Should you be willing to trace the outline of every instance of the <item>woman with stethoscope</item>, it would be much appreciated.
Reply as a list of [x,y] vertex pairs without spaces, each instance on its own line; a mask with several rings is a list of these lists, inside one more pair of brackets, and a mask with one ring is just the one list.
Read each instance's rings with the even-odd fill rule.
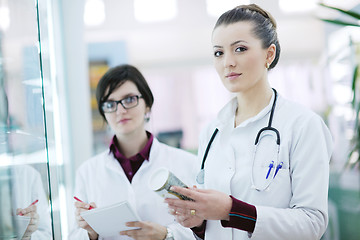
[[275,21],[270,14],[256,5],[252,4],[239,6],[223,14],[218,20],[213,31],[212,39],[216,69],[225,87],[236,96],[219,112],[218,116],[201,134],[198,154],[201,161],[197,178],[198,186],[188,189],[173,187],[173,190],[191,198],[195,201],[184,201],[173,199],[166,199],[171,212],[183,226],[191,228],[198,239],[214,240],[245,239],[320,239],[326,228],[328,220],[327,209],[329,162],[332,150],[332,140],[328,129],[320,117],[313,112],[283,98],[268,83],[267,74],[279,61],[280,47],[277,37]]

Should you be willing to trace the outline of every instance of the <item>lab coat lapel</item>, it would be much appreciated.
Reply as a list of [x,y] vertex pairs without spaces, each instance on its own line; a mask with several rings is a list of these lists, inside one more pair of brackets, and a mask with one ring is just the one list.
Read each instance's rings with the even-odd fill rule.
[[109,153],[104,160],[106,161],[105,165],[107,166],[105,167],[112,171],[122,175],[126,176],[124,171],[117,159],[114,157],[112,153]]
[[[235,171],[235,157],[234,152],[229,143],[229,127],[233,127],[234,118],[234,114],[237,106],[236,98],[233,98],[229,103],[224,106],[222,110],[219,112],[215,126],[219,131],[212,144],[208,155],[208,159],[205,163],[205,180],[206,188],[214,189],[231,195],[231,189],[230,184],[231,180],[234,175]],[[207,176],[218,176],[222,180],[211,178],[207,178]]]
[[108,154],[104,160],[106,161],[105,166],[110,170],[114,172],[118,175],[121,182],[117,183],[113,183],[118,186],[118,191],[122,192],[125,191],[127,192],[128,200],[135,208],[134,202],[135,204],[135,195],[134,190],[125,173],[123,169],[117,159],[116,160],[111,152],[110,154]]
[[[231,194],[231,185],[230,183],[235,173],[235,157],[234,152],[229,142],[229,138],[227,132],[227,130],[224,125],[219,124],[218,127],[219,131],[213,144],[211,147],[212,151],[209,152],[208,159],[205,164],[205,182],[208,188],[215,189],[228,194]],[[207,176],[218,176],[222,180],[211,178],[207,178]]]
[[149,157],[149,159],[145,160],[142,164],[138,171],[134,176],[133,181],[138,181],[141,176],[141,179],[142,181],[145,176],[143,176],[145,173],[146,177],[150,177],[148,172],[147,169],[151,167],[154,162],[155,161],[151,159],[157,159],[159,154],[159,143],[157,139],[155,138],[154,137],[150,152]]

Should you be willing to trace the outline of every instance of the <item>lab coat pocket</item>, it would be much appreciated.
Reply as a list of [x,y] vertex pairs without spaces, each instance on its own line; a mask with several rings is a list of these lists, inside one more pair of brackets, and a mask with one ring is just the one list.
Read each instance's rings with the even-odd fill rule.
[[277,172],[277,168],[280,166],[279,157],[279,146],[271,134],[265,134],[260,140],[257,145],[255,145],[253,149],[252,165],[252,184],[255,189],[259,191],[263,191],[267,189],[273,181],[274,177]]
[[284,207],[288,206],[290,200],[291,194],[291,182],[289,170],[287,163],[286,165],[279,169],[275,176],[276,167],[273,167],[269,174],[268,178],[266,178],[269,171],[269,167],[260,167],[254,168],[253,186],[252,187],[254,191],[252,192],[251,197],[253,203],[262,205],[267,206]]
[[273,181],[274,180],[273,175],[274,177],[274,167],[258,166],[254,166],[252,170],[252,188],[256,190],[261,192],[267,190]]

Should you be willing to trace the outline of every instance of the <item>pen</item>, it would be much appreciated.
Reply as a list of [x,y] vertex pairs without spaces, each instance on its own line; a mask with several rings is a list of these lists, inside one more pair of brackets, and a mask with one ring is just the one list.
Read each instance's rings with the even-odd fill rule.
[[[83,202],[84,204],[84,202],[75,196],[74,195],[74,199],[80,202]],[[90,205],[91,206],[87,209],[90,210],[94,208]]]
[[[29,205],[28,207],[29,207],[36,204],[39,200],[38,199],[36,200]],[[23,216],[23,213],[20,212],[18,215]]]
[[38,199],[36,200],[32,203],[29,205],[31,206],[36,204],[39,200]]
[[266,176],[266,178],[267,180],[270,173],[272,168],[273,168],[274,162],[273,160],[269,165],[269,169]]
[[282,161],[277,167],[275,172],[274,177],[274,179],[276,175],[280,168],[281,170],[283,163]]

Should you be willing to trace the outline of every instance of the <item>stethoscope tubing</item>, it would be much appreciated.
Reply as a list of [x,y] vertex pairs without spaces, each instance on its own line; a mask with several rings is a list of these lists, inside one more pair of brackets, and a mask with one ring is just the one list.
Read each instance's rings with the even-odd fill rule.
[[210,140],[205,151],[205,153],[202,161],[201,170],[205,169],[204,168],[205,162],[207,158],[207,156],[213,141],[215,138],[219,130],[218,129],[217,127],[212,135]]
[[[275,95],[274,100],[272,106],[268,123],[268,126],[264,127],[265,128],[260,129],[255,139],[255,144],[254,155],[256,152],[256,147],[259,142],[261,135],[264,131],[271,131],[275,132],[276,136],[276,142],[278,147],[278,151],[277,151],[279,154],[280,142],[280,134],[278,130],[276,128],[272,127],[272,123],[276,105],[277,99],[277,92],[273,87],[272,89]],[[203,184],[204,182],[204,169],[206,160],[211,146],[219,130],[216,128],[213,133],[207,146],[202,160],[201,168],[196,180],[199,184]],[[271,181],[264,189],[260,189],[256,187],[254,187],[256,189],[260,191],[267,189],[272,181],[276,174],[277,173],[274,173]],[[279,159],[277,158],[280,156],[277,156],[276,163],[277,169],[278,167],[278,163]],[[254,185],[253,176],[253,172],[252,174],[252,181],[253,187]]]

